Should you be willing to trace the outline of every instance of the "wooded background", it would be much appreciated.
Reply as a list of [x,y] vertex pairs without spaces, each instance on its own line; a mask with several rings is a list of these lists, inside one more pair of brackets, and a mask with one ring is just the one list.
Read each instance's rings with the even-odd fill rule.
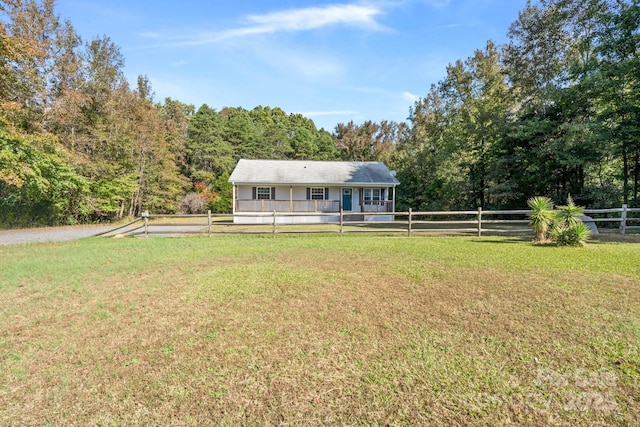
[[85,41],[77,35],[71,23],[56,16],[54,0],[0,0],[0,227],[111,221],[147,210],[155,212],[231,212],[231,190],[227,178],[239,158],[382,161],[396,171],[401,184],[396,194],[398,209],[438,210],[523,208],[532,195],[547,195],[560,204],[570,194],[577,203],[592,208],[639,205],[640,157],[640,0],[546,0],[527,5],[510,28],[506,45],[499,46],[490,40],[467,58],[448,65],[445,76],[408,110],[408,121],[398,123],[390,121],[338,124],[333,130],[317,129],[313,121],[299,114],[289,114],[277,107],[226,107],[216,111],[205,104],[197,108],[170,98],[155,102],[151,83],[146,76],[139,76],[133,87],[123,76],[124,57],[108,35]]

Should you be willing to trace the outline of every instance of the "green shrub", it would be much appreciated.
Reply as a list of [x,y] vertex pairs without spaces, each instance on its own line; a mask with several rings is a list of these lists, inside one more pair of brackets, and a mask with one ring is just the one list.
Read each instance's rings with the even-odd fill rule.
[[584,246],[590,237],[592,233],[588,226],[581,222],[575,224],[568,227],[560,228],[560,227],[552,229],[551,236],[554,242],[559,246]]

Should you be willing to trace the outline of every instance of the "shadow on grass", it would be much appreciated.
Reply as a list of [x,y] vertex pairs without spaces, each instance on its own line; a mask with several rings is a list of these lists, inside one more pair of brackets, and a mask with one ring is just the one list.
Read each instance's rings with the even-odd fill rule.
[[616,233],[603,233],[592,237],[588,242],[588,244],[602,244],[617,243],[636,244],[640,244],[640,234],[636,233],[623,235]]
[[[586,245],[596,245],[617,243],[624,244],[640,244],[640,234],[628,234],[624,235],[609,233],[604,233],[591,237],[586,243]],[[504,244],[517,244],[528,243],[534,247],[546,248],[559,246],[552,242],[538,243],[534,242],[532,238],[528,236],[521,236],[504,239],[488,237],[484,237],[472,239],[475,242],[481,243]]]
[[515,244],[530,243],[532,242],[531,238],[525,237],[512,237],[508,238],[488,237],[481,237],[472,239],[473,242],[481,243],[504,244]]

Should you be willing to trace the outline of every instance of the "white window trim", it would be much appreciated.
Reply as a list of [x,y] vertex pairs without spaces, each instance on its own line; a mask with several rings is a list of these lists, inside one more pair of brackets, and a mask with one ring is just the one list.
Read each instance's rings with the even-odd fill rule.
[[271,200],[271,187],[256,187],[256,199],[261,200]]
[[325,188],[323,187],[311,187],[310,190],[310,199],[313,200],[325,200]]
[[[380,188],[365,188],[363,192],[363,200],[368,202],[375,201],[382,201],[381,197],[382,193]],[[377,199],[375,193],[377,189]]]

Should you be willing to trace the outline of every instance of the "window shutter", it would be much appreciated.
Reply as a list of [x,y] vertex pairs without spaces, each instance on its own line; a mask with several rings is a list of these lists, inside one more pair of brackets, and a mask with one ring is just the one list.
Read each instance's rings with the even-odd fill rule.
[[309,187],[307,187],[306,190],[306,198],[307,200],[311,200],[311,191]]
[[329,189],[330,188],[326,187],[324,192],[325,194],[324,193],[324,198],[325,200],[329,200]]
[[276,199],[276,187],[271,187],[271,199],[274,200]]
[[381,195],[380,199],[384,201],[385,199],[386,201],[385,194],[385,190],[383,187],[381,190]]
[[252,199],[257,199],[257,192],[256,187],[252,187]]

